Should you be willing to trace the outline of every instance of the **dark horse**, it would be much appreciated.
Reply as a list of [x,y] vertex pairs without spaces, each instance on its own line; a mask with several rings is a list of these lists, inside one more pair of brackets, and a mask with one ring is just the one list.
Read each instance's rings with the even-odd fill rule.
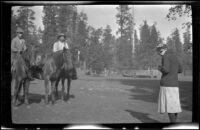
[[74,69],[72,63],[71,59],[72,59],[71,53],[69,53],[69,50],[64,49],[63,53],[64,63],[62,68],[61,71],[60,75],[56,81],[55,86],[55,93],[57,96],[58,98],[58,86],[60,79],[62,84],[62,89],[61,100],[63,100],[64,102],[65,98],[65,79],[67,79],[67,99],[71,98],[70,97],[70,87],[72,79],[73,77],[73,80],[76,75],[75,67]]
[[55,102],[55,94],[57,94],[57,87],[60,80],[62,80],[62,98],[64,101],[64,91],[65,89],[64,84],[66,77],[68,80],[68,95],[69,95],[71,80],[72,76],[73,78],[74,71],[71,60],[71,55],[68,49],[63,49],[63,51],[60,51],[53,53],[48,54],[42,58],[41,63],[36,63],[38,64],[42,64],[42,71],[38,77],[38,73],[36,78],[44,80],[45,90],[45,103],[48,104],[49,102],[49,88],[51,83],[51,93],[50,95],[52,103],[53,105]]
[[20,53],[16,53],[14,58],[12,58],[11,72],[12,76],[12,85],[15,85],[12,87],[16,88],[14,90],[13,102],[12,100],[13,105],[17,106],[18,104],[18,98],[21,87],[23,86],[24,94],[24,98],[25,104],[29,104],[28,99],[28,91],[30,83],[30,77],[32,72],[31,71],[31,65],[35,64],[34,63],[34,60],[32,56],[31,50],[27,49],[26,51]]

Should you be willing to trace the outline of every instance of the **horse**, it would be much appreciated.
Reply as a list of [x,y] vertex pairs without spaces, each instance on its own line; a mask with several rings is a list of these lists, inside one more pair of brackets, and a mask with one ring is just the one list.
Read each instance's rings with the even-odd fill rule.
[[26,49],[26,51],[20,53],[16,53],[15,55],[16,56],[12,58],[11,72],[12,78],[12,84],[15,89],[14,90],[14,94],[12,102],[14,106],[17,106],[18,104],[18,98],[21,87],[23,86],[24,94],[24,100],[25,104],[29,105],[28,98],[28,92],[31,79],[29,78],[32,73],[30,69],[33,64],[34,64],[34,60],[32,56],[31,50],[30,49]]
[[[51,103],[54,104],[55,102],[55,91],[57,91],[57,88],[56,90],[59,81],[62,79],[62,83],[64,83],[64,77],[68,76],[68,78],[71,74],[71,71],[72,65],[70,65],[70,62],[71,58],[69,58],[69,54],[67,49],[66,51],[65,47],[62,52],[62,50],[60,51],[44,55],[40,63],[35,62],[37,63],[35,64],[41,65],[42,63],[42,71],[39,72],[41,72],[37,78],[43,80],[44,80],[45,92],[45,104],[49,104],[49,93],[50,83],[51,85],[51,91],[50,95],[51,99]],[[69,87],[71,82],[69,79],[68,85]],[[36,75],[38,75],[37,73]]]
[[71,53],[68,51],[70,50],[64,49],[63,52],[64,63],[59,76],[57,80],[56,79],[55,88],[55,93],[57,96],[58,98],[58,86],[60,79],[62,84],[62,89],[61,100],[64,101],[65,99],[65,79],[67,79],[67,99],[71,98],[70,97],[70,88],[72,79],[76,79],[72,77],[75,77],[76,75],[75,76],[76,72],[75,68],[73,68],[72,61],[71,62],[72,57]]

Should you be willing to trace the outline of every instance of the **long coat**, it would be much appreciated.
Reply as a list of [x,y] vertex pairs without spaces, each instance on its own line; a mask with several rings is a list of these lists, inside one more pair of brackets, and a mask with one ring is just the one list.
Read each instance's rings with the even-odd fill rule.
[[182,66],[180,62],[175,54],[172,50],[167,50],[165,54],[162,57],[162,65],[160,69],[159,70],[161,71],[162,75],[160,82],[161,87],[162,86],[169,87],[178,87],[178,73],[181,73],[182,71]]

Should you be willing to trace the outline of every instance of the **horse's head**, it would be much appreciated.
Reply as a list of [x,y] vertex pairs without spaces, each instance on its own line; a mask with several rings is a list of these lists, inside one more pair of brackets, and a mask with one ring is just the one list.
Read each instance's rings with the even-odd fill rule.
[[42,66],[44,63],[46,57],[47,59],[47,54],[37,53],[35,59],[35,65],[38,66]]
[[34,53],[35,53],[33,49],[32,50],[32,45],[31,47],[26,49],[26,50],[21,53],[22,58],[26,61],[25,62],[32,66],[33,64],[34,66],[35,62]]
[[66,69],[71,69],[73,67],[72,62],[72,57],[71,53],[69,49],[65,49],[64,47],[63,52],[63,59],[64,65]]
[[71,59],[71,54],[69,49],[63,48],[63,59],[65,63],[68,59]]

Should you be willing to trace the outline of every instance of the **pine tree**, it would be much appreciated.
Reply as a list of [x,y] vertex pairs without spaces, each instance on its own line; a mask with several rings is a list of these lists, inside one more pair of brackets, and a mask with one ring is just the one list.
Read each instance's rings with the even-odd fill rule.
[[132,65],[132,43],[133,25],[132,16],[129,11],[130,11],[130,7],[129,9],[128,5],[119,5],[119,7],[117,7],[118,14],[116,15],[117,21],[118,25],[119,23],[119,28],[117,32],[118,33],[120,33],[119,44],[117,48],[118,48],[118,59],[119,63],[122,68],[130,68]]
[[114,36],[112,36],[111,32],[112,32],[111,28],[108,24],[104,30],[103,37],[103,52],[104,56],[103,57],[105,65],[104,67],[107,69],[110,69],[112,65],[113,61],[113,49],[112,51],[114,42]]
[[144,25],[141,26],[140,31],[140,48],[139,46],[140,50],[139,48],[140,52],[139,57],[140,61],[139,61],[141,66],[143,69],[147,69],[149,66],[149,52],[148,54],[149,50],[150,36],[150,28],[148,24],[147,25],[147,21],[144,21]]
[[156,46],[161,42],[162,42],[162,38],[161,40],[159,32],[156,28],[156,25],[154,24],[151,26],[148,25],[146,20],[145,22],[144,20],[144,24],[140,27],[140,44],[138,45],[136,45],[136,55],[135,62],[139,62],[139,66],[140,65],[142,69],[146,69],[149,68],[151,69],[157,67],[158,63],[158,56],[156,51],[155,50]]
[[90,68],[91,69],[98,74],[99,74],[103,71],[104,67],[103,56],[103,48],[102,43],[100,39],[102,35],[103,31],[102,28],[95,30],[97,29],[91,28],[89,29],[91,29],[90,42],[88,53],[87,62],[87,68]]
[[191,44],[191,39],[190,26],[188,26],[186,30],[183,34],[184,43],[183,44],[183,48],[184,52],[188,52],[186,51],[190,48]]
[[73,6],[71,5],[61,5],[63,6],[58,6],[58,14],[57,18],[58,32],[64,33],[65,34],[69,36],[73,35],[72,34],[72,25],[71,27],[72,23],[73,11]]
[[43,44],[43,49],[48,52],[50,51],[51,53],[53,46],[54,42],[56,41],[57,31],[57,26],[56,17],[58,13],[57,10],[58,10],[56,6],[52,6],[52,5],[50,6],[44,6],[43,8],[44,18],[43,16],[44,31],[42,40]]
[[89,31],[88,33],[87,20],[87,15],[85,13],[81,12],[78,16],[77,29],[77,33],[74,40],[77,45],[77,47],[80,51],[80,58],[81,62],[85,62],[87,53],[86,50],[87,52],[88,36]]
[[177,55],[179,56],[177,57],[181,57],[182,49],[182,44],[180,40],[179,30],[176,28],[174,32],[172,34],[172,38],[175,45]]

